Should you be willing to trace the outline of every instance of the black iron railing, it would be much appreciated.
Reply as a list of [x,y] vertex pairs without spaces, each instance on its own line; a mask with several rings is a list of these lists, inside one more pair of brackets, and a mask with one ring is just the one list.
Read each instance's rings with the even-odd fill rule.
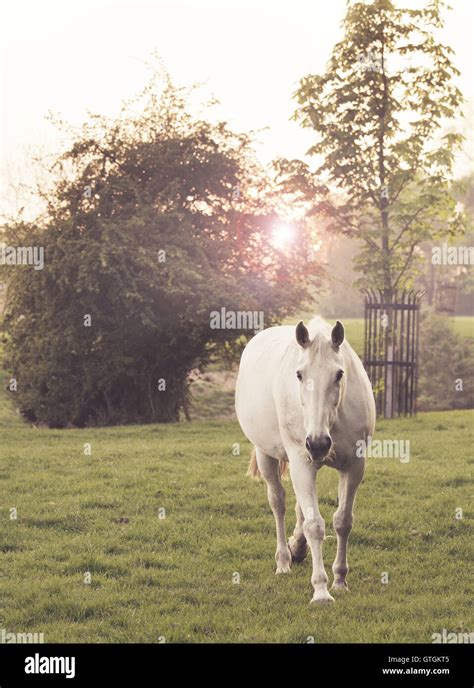
[[373,388],[378,416],[389,418],[401,415],[413,415],[416,411],[418,372],[419,328],[420,302],[424,292],[406,291],[389,294],[370,289],[365,290],[365,327],[364,364]]

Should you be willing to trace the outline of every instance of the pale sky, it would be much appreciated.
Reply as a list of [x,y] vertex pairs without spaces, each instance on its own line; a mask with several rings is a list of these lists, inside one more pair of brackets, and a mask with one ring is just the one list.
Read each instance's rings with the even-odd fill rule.
[[[269,128],[259,134],[259,156],[265,163],[277,156],[303,157],[313,137],[288,119],[296,108],[291,96],[300,78],[306,74],[322,72],[335,42],[341,37],[340,26],[346,7],[344,0],[137,0],[10,0],[3,5],[1,26],[2,86],[1,131],[3,186],[2,197],[9,209],[16,203],[8,187],[8,179],[20,177],[27,180],[29,172],[28,157],[30,149],[58,150],[60,141],[54,129],[45,119],[48,110],[61,115],[64,120],[79,125],[86,119],[88,111],[109,115],[117,114],[122,101],[138,92],[148,79],[146,62],[154,50],[159,53],[174,82],[180,86],[204,81],[203,97],[212,94],[221,102],[219,114],[238,130]],[[455,62],[462,73],[459,84],[465,96],[473,101],[474,51],[472,33],[474,6],[473,0],[452,0],[442,41],[453,47],[456,53]],[[404,5],[413,6],[421,4],[416,0],[405,0]]]

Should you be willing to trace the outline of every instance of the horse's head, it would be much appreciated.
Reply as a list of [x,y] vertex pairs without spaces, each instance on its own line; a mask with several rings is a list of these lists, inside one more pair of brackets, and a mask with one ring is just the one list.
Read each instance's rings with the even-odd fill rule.
[[303,412],[306,435],[305,446],[311,458],[316,461],[323,461],[328,455],[332,447],[331,428],[334,423],[345,385],[343,360],[339,350],[344,338],[344,327],[338,320],[332,330],[330,339],[320,332],[310,341],[309,332],[301,320],[296,327],[296,339],[299,345],[299,353],[298,366],[295,372],[299,382],[299,397]]

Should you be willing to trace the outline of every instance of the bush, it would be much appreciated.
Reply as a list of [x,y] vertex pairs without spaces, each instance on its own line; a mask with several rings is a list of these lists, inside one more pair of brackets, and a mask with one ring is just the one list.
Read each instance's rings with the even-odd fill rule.
[[235,311],[263,311],[267,327],[296,309],[318,282],[318,266],[306,264],[310,235],[303,224],[298,238],[284,255],[272,245],[272,230],[276,219],[274,188],[254,159],[249,136],[230,132],[224,123],[215,124],[189,117],[181,94],[167,82],[159,98],[153,83],[143,96],[145,100],[112,122],[94,116],[75,137],[71,146],[57,161],[58,178],[49,195],[46,215],[34,223],[12,222],[5,229],[5,240],[12,246],[44,246],[45,269],[36,271],[27,266],[4,266],[0,277],[9,283],[4,320],[7,368],[19,384],[15,399],[27,418],[54,426],[164,421],[175,421],[189,412],[189,371],[204,366],[220,351],[235,358],[248,331],[210,328],[210,312],[224,308]]
[[428,311],[423,314],[420,330],[420,355],[418,396],[418,410],[423,411],[474,408],[473,388],[474,376],[474,342],[470,339],[461,337],[453,331],[449,318]]

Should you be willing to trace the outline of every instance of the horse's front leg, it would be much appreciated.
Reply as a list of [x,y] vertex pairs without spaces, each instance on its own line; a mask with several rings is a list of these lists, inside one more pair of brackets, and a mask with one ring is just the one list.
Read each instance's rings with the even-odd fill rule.
[[338,508],[333,517],[333,524],[337,537],[337,551],[335,560],[332,567],[334,578],[332,589],[337,590],[347,590],[346,576],[348,572],[347,553],[347,545],[353,522],[353,506],[356,493],[364,473],[364,459],[357,459],[357,462],[346,471],[340,471],[338,494],[339,499]]
[[318,507],[315,482],[317,469],[315,464],[306,458],[305,452],[297,448],[289,455],[290,461],[290,473],[297,500],[304,518],[303,525],[303,532],[311,550],[313,566],[311,580],[314,592],[311,602],[320,603],[334,602],[334,598],[330,594],[327,588],[328,578],[324,566],[322,554],[322,544],[325,534],[325,524]]

